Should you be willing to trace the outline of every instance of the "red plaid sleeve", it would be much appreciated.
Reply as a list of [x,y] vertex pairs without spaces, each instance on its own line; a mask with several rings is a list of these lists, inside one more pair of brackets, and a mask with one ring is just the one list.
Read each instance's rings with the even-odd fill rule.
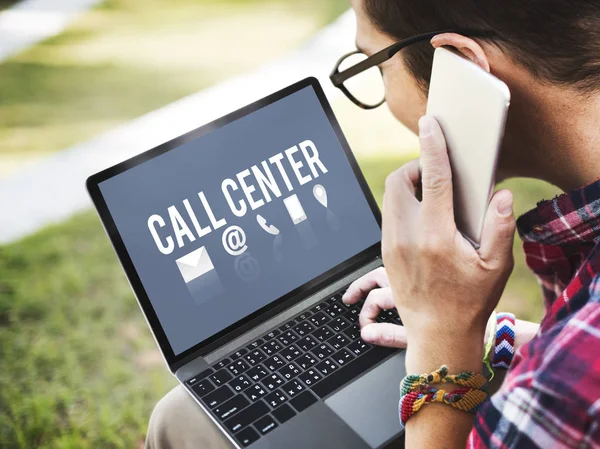
[[474,428],[470,435],[467,447],[475,449],[489,448],[508,449],[535,448],[600,448],[600,276],[596,276],[587,289],[581,289],[572,299],[580,299],[577,295],[585,295],[585,305],[572,315],[561,320],[526,345],[519,349],[502,387],[482,408],[477,414]]

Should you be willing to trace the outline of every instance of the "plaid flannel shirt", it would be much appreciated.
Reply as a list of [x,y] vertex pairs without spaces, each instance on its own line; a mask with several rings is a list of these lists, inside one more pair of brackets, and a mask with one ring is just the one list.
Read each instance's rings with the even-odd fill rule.
[[501,389],[484,404],[478,413],[467,446],[474,449],[489,448],[507,449],[536,448],[600,448],[600,180],[581,189],[540,204],[518,220],[518,230],[523,240],[527,263],[536,275],[543,289],[546,310],[538,335],[516,353]]

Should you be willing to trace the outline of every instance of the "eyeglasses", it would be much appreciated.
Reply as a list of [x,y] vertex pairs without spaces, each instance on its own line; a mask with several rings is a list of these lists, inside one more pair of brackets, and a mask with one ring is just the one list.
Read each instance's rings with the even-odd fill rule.
[[355,104],[361,108],[368,110],[377,108],[385,102],[385,92],[382,73],[379,65],[387,61],[403,49],[413,44],[429,40],[437,35],[445,33],[457,33],[474,37],[492,36],[491,32],[456,30],[447,30],[421,34],[406,39],[393,44],[369,57],[358,50],[347,54],[338,60],[333,71],[330,76],[333,85],[338,88]]

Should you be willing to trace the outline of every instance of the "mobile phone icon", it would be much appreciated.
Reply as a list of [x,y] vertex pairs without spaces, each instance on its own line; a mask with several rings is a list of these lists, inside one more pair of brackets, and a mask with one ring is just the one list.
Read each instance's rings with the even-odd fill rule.
[[273,225],[268,225],[266,219],[259,214],[258,214],[256,218],[258,223],[263,230],[268,233],[275,236],[280,234],[280,232],[278,228]]
[[285,199],[284,200],[284,204],[294,224],[296,225],[306,220],[307,218],[306,214],[300,201],[297,195],[295,194]]

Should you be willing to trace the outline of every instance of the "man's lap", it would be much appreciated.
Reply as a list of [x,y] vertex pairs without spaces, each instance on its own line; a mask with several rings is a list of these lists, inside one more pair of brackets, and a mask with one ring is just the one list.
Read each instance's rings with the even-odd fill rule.
[[182,386],[177,386],[166,395],[157,403],[150,419],[146,441],[146,449],[230,449],[234,447],[219,430],[206,413],[198,406]]

